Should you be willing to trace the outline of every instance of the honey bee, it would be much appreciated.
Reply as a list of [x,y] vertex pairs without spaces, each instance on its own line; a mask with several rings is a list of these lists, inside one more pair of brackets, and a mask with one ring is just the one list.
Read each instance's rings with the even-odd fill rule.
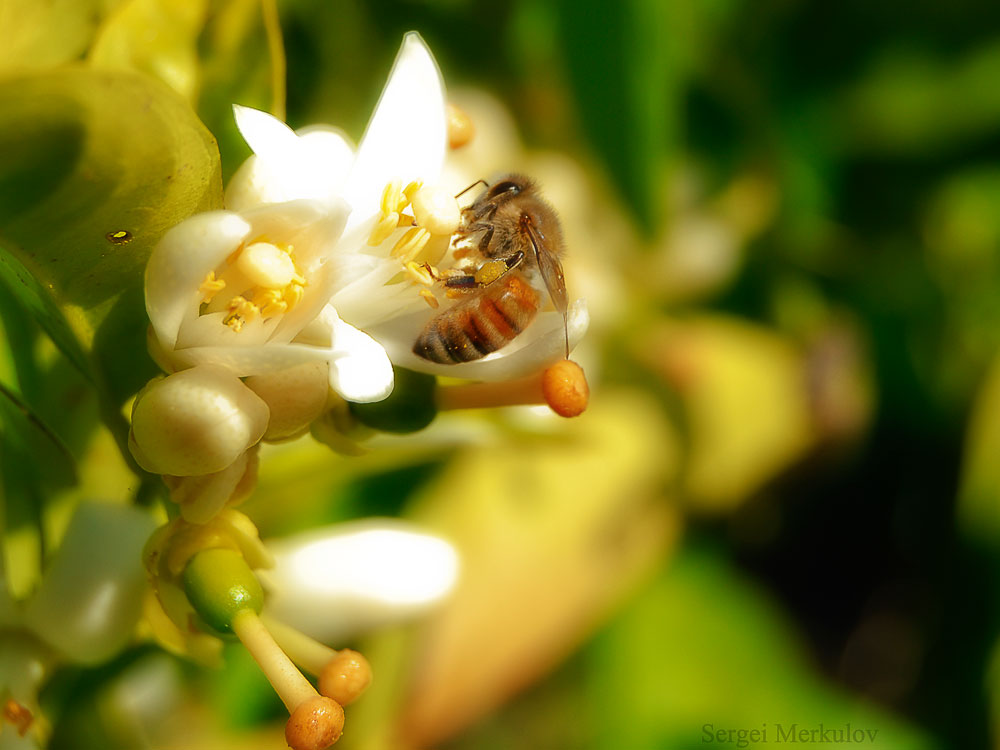
[[[554,210],[542,196],[535,182],[523,175],[511,174],[500,179],[462,212],[462,222],[455,234],[461,238],[480,237],[475,245],[484,261],[477,273],[444,278],[445,287],[467,293],[465,298],[430,320],[417,339],[412,352],[423,358],[439,364],[454,364],[476,360],[505,346],[528,327],[538,313],[542,298],[530,281],[536,274],[540,277],[556,310],[563,315],[568,358],[568,299],[560,258],[564,248],[559,220]],[[490,273],[482,273],[489,266]]]

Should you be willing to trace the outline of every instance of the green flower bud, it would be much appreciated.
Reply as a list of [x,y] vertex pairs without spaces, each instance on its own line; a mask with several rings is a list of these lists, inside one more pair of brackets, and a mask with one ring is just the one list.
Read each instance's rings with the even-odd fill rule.
[[394,367],[395,384],[392,392],[385,400],[369,403],[349,403],[350,412],[364,425],[386,432],[397,433],[412,433],[425,428],[433,421],[437,413],[435,401],[436,380],[434,376]]
[[241,554],[233,549],[216,548],[203,550],[192,557],[183,574],[184,591],[193,608],[208,626],[222,633],[232,633],[232,618],[241,611],[250,609],[259,614],[263,605],[263,591],[258,580]]

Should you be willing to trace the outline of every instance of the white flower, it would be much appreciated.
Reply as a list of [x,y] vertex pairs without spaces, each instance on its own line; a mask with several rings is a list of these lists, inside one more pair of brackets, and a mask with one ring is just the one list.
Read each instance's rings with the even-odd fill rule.
[[451,544],[402,521],[379,519],[341,524],[266,543],[275,560],[273,568],[257,571],[268,593],[264,613],[323,642],[335,642],[371,628],[410,619],[426,612],[449,595],[457,579],[459,567],[458,556]]
[[[434,281],[419,265],[441,262],[459,217],[453,197],[481,174],[462,184],[442,184],[442,172],[447,146],[447,119],[444,87],[436,63],[419,35],[411,32],[405,38],[383,93],[356,154],[342,134],[332,128],[312,127],[295,132],[268,114],[241,107],[236,109],[237,124],[255,154],[235,175],[226,194],[229,208],[246,209],[275,201],[306,198],[334,205],[341,199],[351,208],[345,229],[327,263],[333,290],[330,302],[340,316],[379,341],[395,364],[419,371],[470,379],[504,380],[538,370],[563,356],[565,347],[562,315],[554,311],[541,312],[527,330],[503,349],[475,362],[441,366],[414,355],[413,344],[426,323],[451,303],[435,293]],[[583,300],[571,304],[568,323],[572,344],[581,338],[589,321]],[[408,203],[416,215],[418,227],[396,226],[396,218]],[[429,307],[428,296],[440,297],[441,310]],[[415,236],[426,229],[430,237]],[[402,188],[413,185],[404,197]]]
[[141,612],[145,578],[139,561],[144,542],[155,526],[149,515],[132,507],[85,501],[76,508],[63,540],[38,589],[27,603],[24,613],[24,625],[72,661],[91,664],[104,662],[127,645]]
[[[347,221],[348,208],[342,201],[296,200],[264,205],[241,212],[219,211],[193,216],[167,232],[152,253],[146,272],[146,304],[154,335],[151,348],[159,364],[170,371],[207,364],[223,368],[238,377],[273,373],[309,362],[329,362],[330,386],[348,401],[371,401],[383,399],[392,389],[392,368],[382,348],[333,314],[326,338],[303,343],[299,335],[328,305],[335,281],[327,261]],[[344,381],[338,376],[345,370],[352,372],[362,368],[366,377]]]

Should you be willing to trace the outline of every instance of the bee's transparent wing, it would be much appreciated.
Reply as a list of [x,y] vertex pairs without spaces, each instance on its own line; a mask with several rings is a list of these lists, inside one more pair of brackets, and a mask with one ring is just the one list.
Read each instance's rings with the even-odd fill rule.
[[546,288],[556,310],[565,315],[568,309],[568,299],[563,270],[560,262],[556,254],[541,250],[541,240],[535,227],[529,222],[522,222],[531,243],[536,261]]

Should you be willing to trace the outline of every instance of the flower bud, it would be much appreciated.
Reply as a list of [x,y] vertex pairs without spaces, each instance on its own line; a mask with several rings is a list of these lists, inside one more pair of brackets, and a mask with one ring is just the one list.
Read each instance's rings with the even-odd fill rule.
[[271,414],[263,439],[273,441],[295,437],[307,429],[310,423],[319,417],[326,403],[329,387],[329,365],[325,362],[310,362],[271,374],[253,376],[246,379],[246,385],[266,403]]
[[155,473],[180,476],[193,476],[222,471],[263,436],[268,420],[268,408],[265,402],[228,371],[210,366],[198,366],[152,382],[138,394],[133,411],[129,445],[134,457],[142,468]]
[[197,476],[180,476],[164,475],[163,479],[169,490],[171,500],[179,505],[182,517],[190,523],[205,524],[227,505],[235,506],[244,501],[252,492],[256,485],[258,466],[257,446],[254,446],[221,471]]

